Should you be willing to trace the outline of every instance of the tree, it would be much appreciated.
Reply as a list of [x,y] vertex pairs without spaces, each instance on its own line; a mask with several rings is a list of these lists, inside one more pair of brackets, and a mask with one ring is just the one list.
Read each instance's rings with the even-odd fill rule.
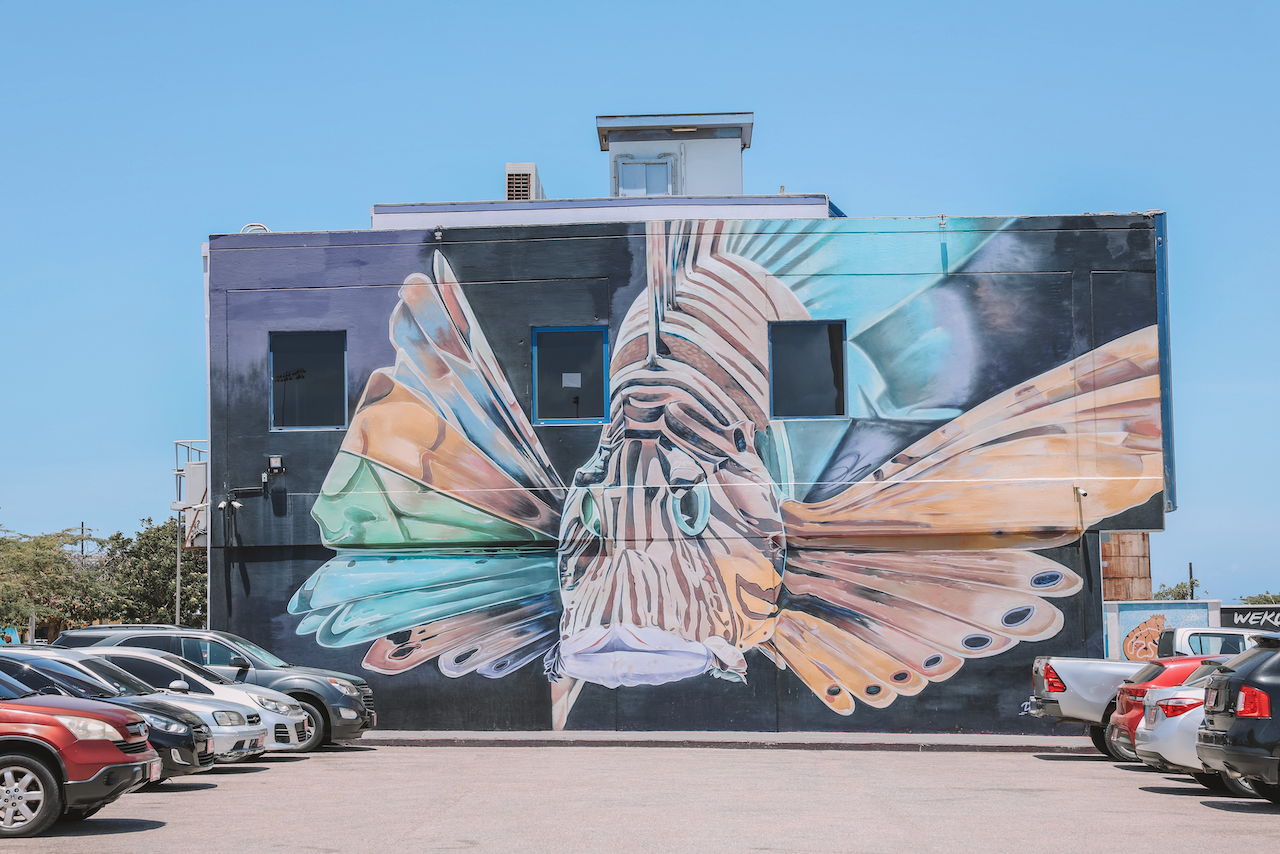
[[1273,605],[1280,604],[1280,594],[1273,594],[1268,591],[1264,593],[1241,597],[1239,602],[1249,605]]
[[[1153,598],[1159,600],[1187,600],[1192,599],[1190,581],[1183,581],[1176,584],[1171,587],[1163,584],[1160,585]],[[1202,597],[1210,595],[1201,585],[1196,584],[1196,593]]]
[[0,528],[0,625],[16,625],[68,621],[96,609],[106,597],[106,587],[102,574],[93,567],[72,563],[71,550],[85,539],[76,529],[38,535],[26,535]]
[[[148,518],[139,521],[143,527],[132,539],[118,532],[104,541],[103,567],[118,607],[120,619],[126,622],[174,623],[176,549],[180,532],[177,520],[171,518],[158,525]],[[207,560],[204,550],[184,551],[182,558],[182,599],[181,620],[184,625],[202,626],[206,623],[207,603]]]

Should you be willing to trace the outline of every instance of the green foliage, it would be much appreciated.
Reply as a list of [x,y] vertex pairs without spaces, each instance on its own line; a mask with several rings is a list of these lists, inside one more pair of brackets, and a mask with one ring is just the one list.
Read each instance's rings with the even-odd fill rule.
[[[1153,598],[1159,600],[1187,600],[1192,598],[1191,586],[1187,580],[1171,586],[1161,584],[1155,593]],[[1200,584],[1196,584],[1195,589],[1196,596],[1204,598],[1210,595]]]
[[1240,603],[1250,605],[1271,605],[1280,604],[1280,594],[1273,594],[1268,591],[1264,593],[1241,597]]
[[[156,623],[174,623],[176,549],[180,532],[176,519],[171,518],[158,525],[148,518],[140,521],[143,527],[132,539],[118,532],[105,540],[103,565],[110,587],[117,619],[127,622]],[[205,626],[207,603],[207,559],[205,550],[190,550],[182,553],[182,625]]]
[[73,562],[73,549],[83,541],[76,529],[34,536],[19,534],[0,527],[0,625],[24,626],[33,615],[37,623],[74,620],[79,615],[95,610],[105,591],[104,579],[96,568]]

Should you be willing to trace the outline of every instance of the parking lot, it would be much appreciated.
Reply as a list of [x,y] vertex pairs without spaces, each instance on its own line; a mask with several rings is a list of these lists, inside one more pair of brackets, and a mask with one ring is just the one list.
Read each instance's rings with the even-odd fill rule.
[[1280,839],[1280,808],[1265,801],[1219,797],[1187,778],[1080,754],[588,747],[350,747],[335,747],[307,756],[273,755],[244,766],[218,766],[209,772],[126,796],[85,822],[58,825],[42,838],[6,841],[6,851],[113,852],[404,851],[583,852],[785,852],[1058,851],[1115,850],[1125,847],[1162,851],[1261,850]]

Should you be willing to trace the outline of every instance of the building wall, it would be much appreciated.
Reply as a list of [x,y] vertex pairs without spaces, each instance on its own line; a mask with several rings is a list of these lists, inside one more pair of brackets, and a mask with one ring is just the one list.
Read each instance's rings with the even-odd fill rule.
[[[466,729],[610,728],[1038,731],[1047,726],[1023,714],[1027,670],[1035,654],[1101,654],[1100,530],[1158,530],[1163,524],[1168,413],[1162,406],[1156,222],[1134,215],[1071,218],[680,222],[502,228],[367,232],[212,236],[210,243],[211,496],[260,483],[268,455],[283,455],[286,469],[234,514],[211,518],[211,621],[299,662],[361,673],[375,687],[383,727]],[[268,332],[345,329],[350,422],[345,430],[270,432]],[[599,424],[533,425],[531,331],[542,326],[609,330],[611,414]],[[771,416],[769,324],[810,320],[843,323],[844,415],[789,420]]]
[[1149,534],[1145,532],[1114,532],[1102,536],[1100,544],[1100,554],[1103,582],[1103,599],[1108,601],[1150,600],[1152,592],[1150,561]]

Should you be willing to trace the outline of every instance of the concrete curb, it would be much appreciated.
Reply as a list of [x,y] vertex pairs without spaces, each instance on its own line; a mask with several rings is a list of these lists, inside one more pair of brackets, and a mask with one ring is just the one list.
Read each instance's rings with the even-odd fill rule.
[[387,738],[365,738],[345,744],[355,747],[481,748],[544,748],[548,747],[726,749],[838,751],[952,752],[1039,753],[1097,755],[1100,760],[1105,759],[1092,745],[1072,744],[959,741],[901,740],[884,741],[804,740],[661,738],[608,738],[470,737],[447,736],[443,737]]

